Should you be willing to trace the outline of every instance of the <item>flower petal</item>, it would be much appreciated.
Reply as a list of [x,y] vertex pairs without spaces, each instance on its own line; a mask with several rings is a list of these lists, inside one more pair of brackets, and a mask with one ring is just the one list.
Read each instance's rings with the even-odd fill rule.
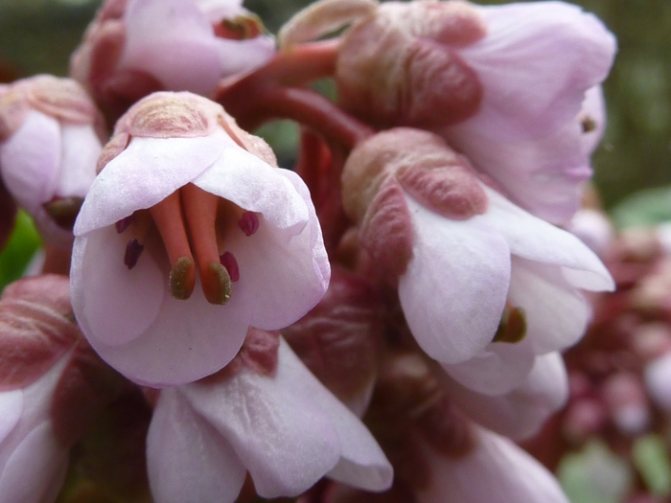
[[444,370],[455,380],[467,388],[486,395],[502,395],[511,391],[522,383],[532,369],[535,357],[532,344],[526,339],[517,343],[492,343],[469,360],[454,364],[443,364]]
[[71,271],[71,292],[73,308],[79,324],[93,346],[101,344],[112,346],[123,345],[135,339],[149,328],[158,314],[167,292],[166,277],[156,261],[149,255],[149,249],[138,261],[134,268],[128,269],[124,263],[124,255],[126,244],[123,235],[119,235],[113,227],[105,227],[75,239]]
[[296,188],[298,184],[305,185],[293,172],[271,166],[259,158],[236,145],[231,145],[225,148],[216,163],[193,180],[194,184],[206,191],[228,200],[245,210],[260,213],[275,227],[297,231],[304,226],[310,217],[309,207],[306,200]]
[[432,503],[449,500],[461,503],[509,503],[513,502],[536,503],[569,503],[553,476],[533,458],[509,440],[483,429],[476,429],[476,445],[472,451],[461,457],[444,457],[426,445],[425,450],[433,472],[430,485],[418,494],[418,502],[423,503]]
[[49,201],[54,194],[61,167],[60,161],[61,155],[61,129],[59,123],[54,119],[42,113],[33,111],[27,114],[20,128],[8,139],[0,145],[0,162],[2,178],[6,187],[20,206],[33,214],[39,212],[42,204]]
[[0,392],[0,447],[3,442],[13,430],[18,423],[23,411],[23,393],[19,390]]
[[221,76],[228,76],[252,71],[267,62],[275,53],[275,42],[273,38],[268,36],[259,36],[255,38],[244,40],[217,39],[217,46],[220,60]]
[[473,420],[479,424],[502,435],[518,440],[525,439],[536,433],[545,421],[565,403],[568,397],[568,382],[566,370],[561,357],[558,353],[550,353],[545,355],[536,357],[533,368],[521,385],[507,394],[498,396],[489,396],[472,391],[446,376],[443,382],[447,387],[450,398]]
[[495,230],[504,236],[513,255],[532,261],[560,266],[565,277],[574,287],[595,291],[613,290],[614,283],[609,273],[596,255],[574,235],[533,216],[512,203],[495,191],[485,188],[491,205],[487,212],[472,219],[473,224],[485,229]]
[[413,254],[405,274],[399,278],[399,296],[408,325],[421,347],[432,357],[445,364],[452,364],[470,359],[486,346],[492,339],[498,327],[506,300],[510,275],[510,258],[507,244],[497,233],[481,230],[469,224],[471,220],[463,222],[451,221],[429,211],[408,197],[408,203],[416,233]]
[[221,145],[231,145],[232,141],[225,132],[218,130],[208,136],[189,138],[133,138],[127,148],[118,156],[110,161],[94,181],[80,211],[75,227],[75,235],[81,235],[96,229],[110,225],[132,214],[135,210],[149,208],[197,177],[217,160],[225,148]]
[[85,197],[96,175],[96,164],[102,148],[101,143],[92,127],[88,125],[77,125],[65,124],[62,128],[62,170],[56,191],[57,195],[63,197]]
[[169,389],[162,392],[153,414],[147,437],[147,463],[150,486],[154,500],[164,503],[205,502],[211,501],[234,502],[243,486],[246,471],[234,452],[224,439],[206,422],[195,413],[175,389]]
[[9,503],[36,503],[55,500],[66,474],[68,459],[68,451],[58,443],[50,423],[44,422],[33,429],[24,439],[8,459],[0,475],[0,489],[3,500]]
[[272,330],[283,328],[296,321],[314,307],[327,291],[330,275],[330,268],[317,218],[306,188],[298,176],[291,172],[277,170],[281,174],[280,179],[289,181],[290,190],[300,199],[302,207],[310,212],[307,223],[304,227],[277,228],[273,224],[273,215],[283,213],[282,208],[275,208],[270,221],[266,221],[265,214],[259,218],[259,228],[253,235],[247,236],[237,229],[225,238],[225,247],[237,258],[241,280],[234,285],[234,294],[243,297],[250,318],[250,324],[261,329]]
[[557,268],[513,257],[509,300],[512,305],[523,308],[527,327],[527,335],[530,339],[535,353],[541,354],[566,348],[579,340],[584,334],[591,312],[590,307],[583,295],[565,280]]
[[205,95],[213,90],[222,74],[217,46],[212,26],[207,18],[192,0],[131,0],[125,12],[124,21],[126,28],[126,42],[119,66],[148,72],[162,82],[166,89],[175,91],[186,90]]

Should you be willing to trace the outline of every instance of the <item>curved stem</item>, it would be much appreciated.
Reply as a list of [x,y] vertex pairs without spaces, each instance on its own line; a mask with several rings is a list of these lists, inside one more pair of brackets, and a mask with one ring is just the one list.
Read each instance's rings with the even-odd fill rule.
[[224,106],[240,123],[245,129],[254,129],[266,121],[273,119],[291,119],[321,135],[329,142],[333,142],[349,150],[368,137],[373,134],[373,130],[369,127],[345,112],[331,101],[318,93],[309,89],[281,88],[267,89],[245,100],[232,100],[227,96],[221,101]]

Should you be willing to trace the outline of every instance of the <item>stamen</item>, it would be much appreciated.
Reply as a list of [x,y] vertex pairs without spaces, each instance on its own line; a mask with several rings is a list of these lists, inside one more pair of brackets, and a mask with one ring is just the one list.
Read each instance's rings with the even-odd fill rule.
[[188,225],[192,247],[198,264],[201,281],[205,295],[208,301],[214,304],[222,304],[230,300],[231,290],[231,279],[227,270],[220,262],[216,231],[216,222],[219,199],[214,195],[204,191],[193,184],[188,184],[180,190],[185,215]]
[[83,201],[83,199],[78,197],[66,197],[64,198],[56,198],[49,202],[44,204],[43,207],[48,214],[58,226],[66,230],[72,230],[75,221]]
[[220,262],[227,270],[230,276],[232,282],[236,282],[240,280],[239,267],[237,261],[232,253],[227,251],[220,256]]
[[202,286],[206,299],[213,304],[226,304],[230,299],[232,291],[232,283],[231,278],[226,268],[218,262],[209,263],[205,269],[200,268]]
[[255,212],[244,211],[238,222],[238,226],[246,236],[250,236],[256,233],[260,225],[258,216]]
[[155,224],[158,229],[165,246],[171,266],[169,280],[172,293],[175,298],[186,299],[190,297],[195,284],[195,265],[187,236],[181,209],[179,193],[176,192],[167,197],[149,210]]
[[492,342],[517,343],[523,340],[526,335],[527,327],[525,314],[523,308],[508,306],[505,310],[497,332]]
[[132,214],[120,220],[115,223],[115,226],[117,233],[121,234],[122,233],[133,223],[134,218],[134,214]]
[[133,239],[127,243],[127,244],[124,256],[124,264],[130,269],[134,268],[138,261],[141,254],[144,249],[144,247],[137,239]]
[[595,131],[597,128],[597,124],[596,120],[589,116],[585,116],[581,121],[580,126],[581,124],[581,129],[583,133],[589,133]]
[[171,292],[174,298],[184,300],[189,298],[193,290],[195,282],[195,266],[193,260],[189,257],[180,257],[174,263],[169,274],[169,281]]

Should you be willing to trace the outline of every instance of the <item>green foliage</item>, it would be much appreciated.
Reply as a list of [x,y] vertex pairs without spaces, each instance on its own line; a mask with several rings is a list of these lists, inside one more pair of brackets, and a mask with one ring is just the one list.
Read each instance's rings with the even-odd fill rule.
[[19,212],[17,216],[13,233],[9,241],[0,254],[0,291],[9,283],[17,279],[22,275],[30,261],[41,244],[39,236],[29,216],[23,212]]
[[650,227],[658,224],[671,222],[671,186],[645,190],[635,194],[627,198],[617,205],[612,211],[612,217],[615,224],[618,228],[639,227]]
[[648,435],[637,440],[634,445],[633,454],[633,462],[640,473],[646,486],[652,495],[668,498],[671,494],[671,463],[668,450],[662,437],[658,435]]

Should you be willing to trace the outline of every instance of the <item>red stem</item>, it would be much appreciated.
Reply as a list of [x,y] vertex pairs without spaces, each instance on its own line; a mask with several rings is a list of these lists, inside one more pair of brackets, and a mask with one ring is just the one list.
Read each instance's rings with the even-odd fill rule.
[[308,89],[286,88],[277,88],[266,90],[242,100],[231,100],[228,95],[223,97],[222,104],[240,123],[243,128],[254,129],[266,121],[278,118],[291,119],[311,129],[321,135],[329,142],[335,143],[350,150],[373,133],[372,129],[340,109],[336,104],[314,91]]

